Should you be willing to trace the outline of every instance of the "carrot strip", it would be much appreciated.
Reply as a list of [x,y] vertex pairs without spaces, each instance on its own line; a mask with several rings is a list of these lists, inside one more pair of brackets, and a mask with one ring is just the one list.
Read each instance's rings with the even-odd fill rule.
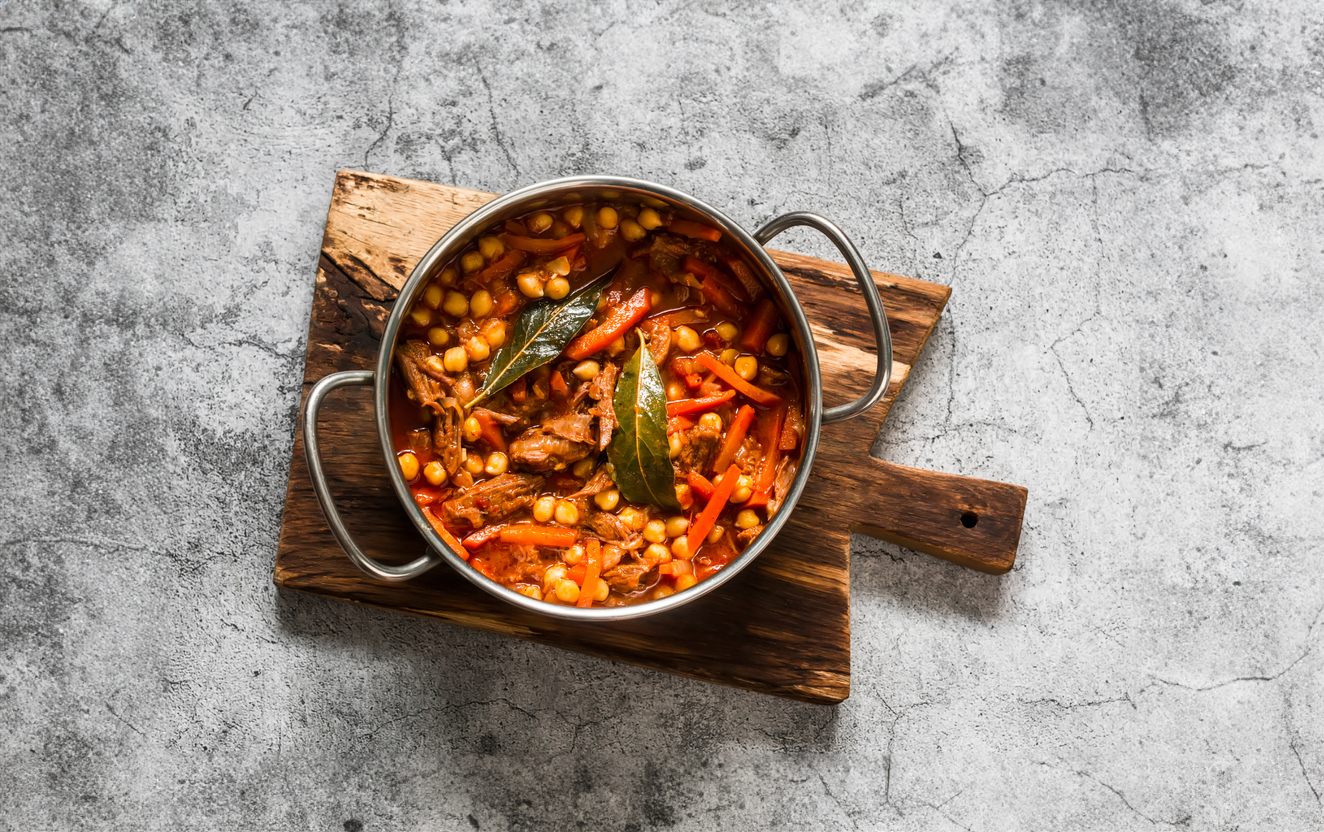
[[503,453],[507,452],[507,444],[500,425],[486,411],[476,410],[471,417],[477,420],[481,428],[481,438],[495,450]]
[[669,231],[684,236],[716,242],[720,240],[722,234],[719,230],[703,224],[681,219],[673,219],[667,227]]
[[715,472],[724,470],[733,463],[737,453],[743,444],[747,431],[755,416],[755,411],[750,405],[744,405],[739,410],[729,426],[722,446],[712,467]]
[[508,389],[511,400],[517,403],[522,403],[527,400],[528,390],[527,377],[521,376],[511,383]]
[[667,413],[669,417],[679,416],[709,410],[716,407],[733,398],[736,391],[728,390],[719,394],[707,397],[676,400],[667,403]]
[[690,472],[687,476],[687,481],[690,485],[693,492],[705,500],[710,500],[714,492],[714,485],[707,478],[696,472]]
[[784,404],[760,420],[759,431],[759,442],[765,453],[758,471],[752,496],[744,505],[748,508],[767,506],[770,497],[781,452],[780,442],[782,427],[785,417],[786,405]]
[[582,587],[586,572],[586,566],[583,562],[567,568],[567,577]]
[[468,560],[469,556],[468,549],[446,527],[442,521],[432,511],[430,507],[424,507],[423,512],[433,529],[456,554],[463,559]]
[[724,382],[757,403],[767,406],[773,406],[781,404],[781,398],[750,383],[741,378],[736,372],[708,352],[698,354],[697,359],[704,367],[712,372]]
[[765,298],[757,306],[750,321],[746,326],[739,343],[743,349],[756,355],[762,353],[780,318],[778,310],[774,303],[770,300]]
[[585,574],[581,587],[581,592],[576,606],[584,608],[590,607],[594,601],[595,591],[601,568],[600,541],[591,537],[586,544]]
[[686,255],[682,262],[682,268],[703,279],[711,278],[724,288],[741,303],[748,303],[751,299],[744,287],[736,280],[715,266],[692,255]]
[[583,242],[585,238],[584,233],[573,233],[559,239],[544,239],[525,237],[508,233],[504,233],[498,236],[507,247],[535,254],[553,254],[563,251]]
[[553,371],[550,377],[550,383],[549,385],[551,397],[558,400],[566,397],[569,393],[569,389],[564,377],[560,371]]
[[657,568],[660,575],[667,575],[678,576],[688,574],[692,574],[693,565],[689,561],[676,559],[659,565]]
[[502,277],[512,272],[524,262],[526,255],[520,250],[512,248],[488,265],[468,278],[469,281],[485,284],[497,278]]
[[505,526],[500,530],[499,535],[501,542],[505,543],[563,548],[573,545],[578,537],[575,529],[552,526],[544,526],[524,523]]
[[696,553],[715,524],[719,515],[726,505],[741,475],[740,468],[733,464],[726,471],[714,484],[714,492],[703,511],[692,524],[687,539],[687,547],[690,553]]
[[565,356],[573,360],[581,360],[606,347],[642,320],[651,308],[650,289],[641,288],[623,304],[610,310],[605,321],[597,327],[574,340],[564,351]]
[[688,430],[697,423],[685,416],[673,416],[668,418],[668,435]]
[[679,309],[670,310],[653,315],[648,319],[660,322],[671,328],[696,323],[706,323],[709,318],[707,312],[699,307],[687,307]]
[[492,540],[499,538],[505,526],[502,524],[496,524],[476,531],[466,536],[463,540],[463,546],[472,551],[480,548]]
[[739,317],[740,310],[739,301],[717,281],[710,277],[705,277],[700,284],[700,288],[704,296],[720,310],[727,315],[734,318]]

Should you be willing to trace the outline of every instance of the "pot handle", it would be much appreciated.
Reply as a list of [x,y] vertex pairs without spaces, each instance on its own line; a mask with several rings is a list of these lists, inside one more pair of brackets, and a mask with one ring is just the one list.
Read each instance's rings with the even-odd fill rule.
[[877,345],[877,369],[872,385],[866,393],[853,402],[825,409],[821,422],[828,424],[860,416],[883,398],[890,382],[893,359],[891,337],[882,301],[871,273],[857,249],[840,228],[822,216],[807,212],[793,212],[772,219],[756,231],[753,236],[761,245],[765,245],[785,230],[798,226],[814,228],[826,236],[842,254],[855,276],[871,317]]
[[322,400],[333,390],[346,386],[372,386],[375,380],[375,371],[348,371],[331,374],[318,381],[309,393],[303,417],[303,434],[307,466],[314,491],[332,534],[353,563],[365,573],[383,581],[398,582],[413,578],[429,570],[442,562],[442,558],[430,550],[418,559],[402,566],[392,566],[381,564],[360,549],[341,519],[326,481],[318,446],[317,419]]

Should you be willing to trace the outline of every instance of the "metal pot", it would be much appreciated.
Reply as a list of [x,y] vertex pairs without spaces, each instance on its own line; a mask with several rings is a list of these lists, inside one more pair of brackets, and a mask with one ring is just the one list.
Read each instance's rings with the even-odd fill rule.
[[[860,416],[881,399],[891,378],[892,345],[882,303],[871,275],[857,249],[837,226],[817,214],[799,212],[786,214],[771,220],[751,235],[721,212],[692,197],[662,185],[622,177],[588,176],[559,179],[529,186],[494,200],[455,225],[421,258],[402,289],[384,329],[375,370],[340,372],[323,377],[311,390],[302,419],[309,476],[330,529],[345,552],[362,571],[383,581],[404,581],[420,575],[445,561],[485,591],[533,612],[556,617],[600,621],[627,619],[670,610],[715,590],[750,565],[784,525],[801,496],[814,463],[822,425]],[[387,386],[391,377],[392,358],[402,319],[434,274],[479,233],[532,210],[594,199],[630,200],[658,200],[683,217],[719,228],[761,273],[763,280],[788,323],[803,363],[806,434],[798,471],[786,499],[762,532],[730,565],[693,587],[660,600],[613,608],[585,608],[557,605],[531,599],[486,578],[462,559],[437,535],[414,500],[399,467],[391,437]],[[360,549],[342,521],[328,489],[318,449],[317,418],[322,399],[336,387],[374,385],[374,408],[385,464],[402,507],[432,550],[402,567],[381,564]],[[823,410],[819,363],[809,323],[785,276],[762,246],[795,225],[818,229],[836,245],[855,275],[871,317],[877,343],[877,371],[870,389],[855,402]]]

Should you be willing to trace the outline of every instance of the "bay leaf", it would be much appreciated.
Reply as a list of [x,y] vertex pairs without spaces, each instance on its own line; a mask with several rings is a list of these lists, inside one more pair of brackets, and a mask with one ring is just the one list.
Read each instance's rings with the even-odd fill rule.
[[670,459],[667,429],[666,398],[661,378],[655,364],[647,354],[647,347],[642,341],[634,356],[625,364],[613,398],[617,427],[608,447],[608,456],[614,467],[613,477],[620,491],[628,500],[677,510],[681,508],[675,493],[675,469]]
[[494,395],[531,370],[551,362],[559,355],[593,314],[607,282],[600,279],[582,287],[561,300],[538,300],[528,305],[516,320],[506,341],[493,358],[482,389],[466,408]]

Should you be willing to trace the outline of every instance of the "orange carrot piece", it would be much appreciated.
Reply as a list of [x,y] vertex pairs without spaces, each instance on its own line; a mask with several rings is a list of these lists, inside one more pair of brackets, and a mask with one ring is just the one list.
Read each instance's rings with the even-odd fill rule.
[[574,529],[554,526],[545,526],[525,523],[506,526],[499,531],[500,541],[505,543],[563,548],[571,546],[576,542],[578,535]]
[[760,444],[765,453],[759,468],[752,497],[744,504],[748,508],[767,506],[770,497],[781,452],[780,436],[785,417],[786,407],[784,404],[760,420],[759,433]]
[[669,417],[673,417],[710,410],[735,397],[735,390],[728,390],[716,395],[700,398],[681,399],[667,403],[667,412]]
[[724,364],[714,356],[705,352],[698,355],[697,359],[704,367],[712,372],[725,383],[757,403],[767,406],[773,406],[781,404],[781,398],[750,383],[741,378],[732,368]]
[[735,458],[743,443],[749,427],[755,416],[755,411],[750,405],[744,405],[739,410],[729,426],[726,435],[719,453],[714,461],[713,470],[717,472],[724,470],[734,462]]
[[472,417],[477,420],[481,428],[481,438],[495,450],[503,453],[507,452],[507,444],[501,426],[486,412],[482,410],[475,410]]
[[720,285],[739,302],[748,303],[751,299],[744,287],[736,280],[717,267],[692,255],[686,255],[682,262],[682,268],[703,280],[710,278]]
[[585,238],[584,233],[573,233],[559,239],[545,239],[525,237],[508,233],[504,233],[498,236],[507,247],[535,254],[554,254],[563,251],[583,242]]
[[711,303],[728,316],[735,318],[740,317],[740,308],[738,300],[718,282],[711,277],[705,277],[700,284],[700,288],[703,294]]
[[470,281],[485,284],[495,279],[509,274],[522,265],[526,257],[525,253],[517,249],[512,248],[491,263],[467,279]]
[[586,565],[582,562],[567,569],[567,577],[582,587],[586,572]]
[[564,377],[560,371],[553,371],[550,377],[550,394],[553,399],[558,400],[566,398],[569,393],[569,389]]
[[693,568],[691,561],[676,559],[659,565],[657,568],[660,575],[666,575],[679,576],[685,574],[692,574]]
[[715,490],[712,482],[697,472],[690,472],[687,476],[687,481],[691,487],[692,491],[706,501],[711,499]]
[[668,418],[668,435],[688,430],[697,423],[685,416],[674,416]]
[[563,353],[566,357],[573,360],[581,360],[604,348],[623,335],[645,317],[651,308],[650,290],[646,287],[640,289],[623,304],[610,310],[605,321],[597,327],[574,340]]
[[689,552],[696,553],[715,524],[719,515],[726,505],[741,475],[740,467],[732,464],[714,484],[714,492],[703,511],[690,527],[687,542]]
[[750,321],[746,326],[739,343],[743,349],[756,355],[763,352],[769,338],[773,333],[780,317],[776,305],[770,300],[765,298],[757,306]]
[[511,400],[517,403],[522,403],[527,400],[528,390],[527,377],[521,376],[511,383],[508,389]]
[[667,227],[669,231],[688,237],[716,242],[721,239],[721,232],[717,229],[703,224],[681,219],[673,219]]
[[492,540],[499,538],[505,528],[505,524],[496,524],[476,531],[466,536],[463,541],[463,546],[469,550],[477,550]]
[[456,554],[463,559],[468,560],[469,556],[469,551],[446,527],[442,521],[432,511],[430,507],[424,507],[423,512],[433,529]]
[[587,541],[585,563],[585,574],[581,587],[581,594],[575,606],[585,608],[590,607],[594,600],[596,585],[599,578],[601,566],[600,542],[596,538],[591,538]]

